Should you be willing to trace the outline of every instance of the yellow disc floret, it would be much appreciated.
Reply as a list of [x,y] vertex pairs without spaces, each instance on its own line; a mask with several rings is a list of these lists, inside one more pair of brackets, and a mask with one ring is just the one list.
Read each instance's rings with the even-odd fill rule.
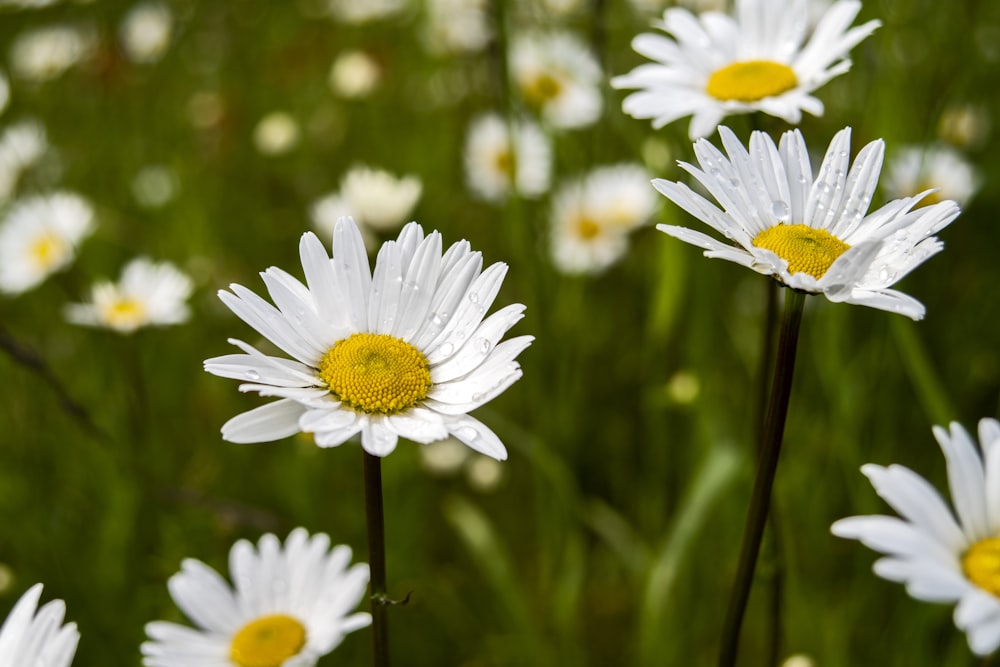
[[146,313],[144,305],[137,300],[121,297],[103,305],[100,309],[100,316],[107,325],[112,328],[126,330],[134,329],[143,324],[146,318]]
[[993,537],[978,541],[969,548],[962,558],[962,566],[964,574],[972,583],[996,597],[1000,597],[1000,537]]
[[276,614],[258,618],[245,625],[233,637],[230,650],[230,659],[241,667],[279,667],[288,659],[298,654],[306,644],[306,631],[302,623],[288,615]]
[[48,232],[35,239],[31,246],[30,251],[31,256],[35,261],[36,265],[43,269],[47,270],[63,261],[66,254],[66,244],[62,238],[52,232]]
[[541,106],[550,101],[558,97],[562,92],[563,86],[559,79],[547,73],[540,73],[535,77],[527,80],[522,84],[523,88],[523,95],[529,103],[537,106]]
[[712,73],[706,85],[706,93],[719,100],[728,101],[753,102],[783,93],[796,87],[798,82],[795,72],[788,66],[777,62],[762,60],[753,60],[732,63]]
[[319,374],[333,394],[342,402],[353,409],[371,414],[393,414],[409,409],[425,398],[432,384],[428,360],[418,349],[406,341],[384,334],[356,333],[338,342],[324,355],[319,364]]
[[802,224],[793,225],[779,225],[766,229],[758,234],[753,241],[754,246],[772,251],[780,257],[787,260],[789,274],[806,273],[818,279],[824,275],[837,258],[851,247],[825,230],[812,228]]

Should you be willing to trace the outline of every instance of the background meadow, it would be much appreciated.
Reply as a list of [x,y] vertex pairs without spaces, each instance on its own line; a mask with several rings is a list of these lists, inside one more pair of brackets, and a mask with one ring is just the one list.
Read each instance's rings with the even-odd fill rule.
[[[0,1],[0,65],[11,85],[0,129],[29,118],[44,126],[48,149],[18,178],[3,206],[32,193],[71,189],[94,204],[97,227],[70,268],[23,295],[0,297],[0,608],[5,612],[32,582],[45,582],[44,599],[63,598],[82,635],[75,666],[138,664],[144,622],[180,618],[164,585],[185,557],[196,557],[224,572],[231,542],[302,526],[350,546],[366,561],[361,448],[357,443],[322,451],[305,436],[256,445],[227,444],[218,429],[228,418],[262,401],[201,370],[203,359],[229,353],[228,336],[253,341],[253,332],[222,306],[215,292],[235,282],[260,290],[258,271],[275,264],[299,276],[298,238],[311,227],[310,209],[356,163],[420,177],[423,192],[410,218],[511,267],[495,307],[524,302],[527,316],[511,333],[537,337],[520,358],[525,377],[475,415],[500,434],[511,454],[503,464],[405,442],[383,462],[389,595],[411,601],[390,610],[392,653],[400,665],[699,665],[713,662],[752,481],[759,348],[767,280],[645,227],[632,233],[628,255],[599,275],[566,275],[551,262],[550,195],[492,203],[476,197],[467,184],[462,152],[471,119],[486,111],[533,115],[505,82],[504,44],[530,30],[569,30],[587,43],[602,67],[603,112],[595,124],[579,129],[551,129],[553,187],[596,166],[638,161],[655,177],[682,179],[674,160],[692,160],[686,119],[658,131],[621,113],[622,93],[606,82],[641,62],[628,43],[663,11],[656,1],[581,0],[472,3],[487,31],[474,48],[455,47],[432,26],[435,4],[408,2],[391,15],[359,23],[342,13],[348,2],[168,1],[170,35],[157,58],[138,60],[122,42],[123,21],[136,4],[101,0],[30,6]],[[766,664],[769,610],[777,599],[783,607],[780,655],[807,654],[819,665],[977,665],[951,620],[951,607],[922,604],[869,572],[875,553],[829,534],[830,523],[843,516],[887,511],[858,469],[865,462],[905,464],[945,489],[945,466],[929,427],[957,419],[970,428],[1000,408],[1000,262],[1000,165],[994,121],[999,111],[1000,4],[981,0],[867,0],[856,24],[877,17],[884,25],[852,51],[853,69],[818,91],[827,113],[801,125],[808,145],[820,151],[845,124],[853,127],[852,154],[877,137],[886,139],[888,160],[906,144],[952,143],[976,167],[983,186],[941,235],[947,248],[899,285],[928,306],[925,321],[809,298],[775,498],[775,539],[765,549],[743,637],[744,665]],[[125,335],[68,324],[61,309],[137,255],[172,261],[196,282],[188,323]],[[69,27],[80,42],[71,64],[33,75],[23,62],[24,39],[52,26]],[[371,94],[352,98],[330,81],[333,62],[353,49],[369,55],[380,76]],[[352,635],[320,664],[367,665],[371,644],[366,630]],[[659,195],[654,222],[699,224]],[[746,142],[753,119],[742,115],[726,121]],[[761,126],[775,135],[787,128],[768,118]],[[396,235],[373,230],[376,243]]]

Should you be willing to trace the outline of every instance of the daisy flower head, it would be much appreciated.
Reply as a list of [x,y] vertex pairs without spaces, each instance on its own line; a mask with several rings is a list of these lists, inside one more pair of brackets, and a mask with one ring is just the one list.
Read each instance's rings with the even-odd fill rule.
[[477,196],[487,201],[498,202],[515,192],[525,198],[534,198],[543,194],[549,189],[551,174],[552,152],[549,139],[535,122],[523,120],[510,126],[499,114],[491,113],[474,119],[468,132],[464,154],[467,182]]
[[38,603],[43,588],[42,584],[34,584],[18,601],[0,628],[0,665],[43,667],[68,667],[72,661],[80,638],[75,622],[62,625],[66,606],[62,600],[53,600],[38,608]]
[[122,333],[131,333],[142,327],[178,324],[186,321],[190,315],[186,302],[191,293],[193,286],[190,279],[168,262],[157,263],[143,257],[131,261],[124,269],[120,280],[117,284],[109,281],[100,282],[92,286],[90,303],[70,304],[64,309],[67,320],[76,324],[106,328]]
[[935,190],[922,201],[926,204],[947,198],[955,201],[960,205],[965,205],[978,189],[981,179],[973,166],[959,151],[944,145],[934,145],[925,147],[911,146],[903,147],[888,160],[886,177],[882,186],[890,197],[900,197],[912,195],[930,189]]
[[315,227],[329,239],[339,217],[351,216],[359,225],[383,232],[397,229],[408,219],[422,194],[422,182],[417,176],[410,175],[398,177],[387,171],[362,165],[357,165],[350,168],[342,178],[339,191],[326,196],[314,203],[311,214]]
[[655,194],[649,186],[649,175],[644,168],[638,165],[623,164],[595,169],[585,176],[563,184],[553,195],[551,219],[551,250],[553,263],[562,272],[572,274],[598,274],[614,264],[628,251],[628,232],[649,221],[657,203]]
[[365,595],[369,577],[368,565],[360,562],[349,567],[352,553],[348,545],[331,546],[327,534],[310,535],[302,528],[294,529],[283,545],[274,534],[265,534],[255,546],[244,539],[234,543],[229,555],[229,566],[234,585],[232,589],[217,572],[197,559],[184,559],[180,572],[169,578],[168,589],[177,606],[199,627],[195,629],[169,622],[157,621],[146,624],[147,642],[142,644],[143,664],[149,667],[188,667],[194,663],[202,667],[312,667],[318,659],[334,650],[348,633],[371,624],[368,612],[351,613]]
[[482,271],[482,256],[462,240],[443,251],[439,232],[426,233],[416,222],[405,225],[397,240],[383,243],[372,272],[360,231],[352,219],[344,217],[334,229],[332,261],[314,233],[304,234],[299,247],[306,283],[273,266],[261,274],[275,306],[241,285],[233,285],[219,296],[233,312],[293,359],[267,356],[240,340],[229,340],[245,353],[207,359],[204,369],[216,375],[245,381],[239,389],[280,399],[230,419],[222,428],[223,438],[233,442],[259,442],[280,439],[298,432],[312,433],[320,447],[338,446],[359,433],[363,449],[375,456],[386,456],[395,449],[399,436],[424,444],[454,436],[471,448],[498,459],[506,458],[506,448],[491,429],[467,414],[496,397],[523,375],[516,358],[534,338],[523,336],[500,342],[504,334],[520,320],[525,306],[515,303],[485,317],[505,277],[507,266],[499,262]]
[[954,620],[957,627],[966,633],[970,649],[978,655],[986,655],[1000,648],[1000,424],[994,419],[982,419],[979,424],[979,448],[961,425],[952,422],[949,431],[936,425],[933,431],[946,459],[949,485],[954,512],[929,482],[904,466],[867,464],[860,469],[871,481],[876,491],[900,516],[858,516],[842,519],[832,524],[831,531],[838,536],[857,540],[884,555],[873,567],[875,574],[887,580],[903,583],[911,597],[930,602],[955,603]]
[[862,5],[858,0],[838,0],[830,5],[813,30],[809,32],[809,8],[807,0],[736,0],[735,16],[710,11],[697,16],[682,8],[667,8],[660,23],[653,24],[670,36],[648,33],[639,34],[631,43],[635,51],[653,61],[611,80],[614,88],[635,89],[623,102],[624,112],[638,119],[651,119],[655,129],[686,116],[693,116],[688,130],[692,139],[708,135],[728,115],[760,111],[794,124],[800,123],[802,110],[819,117],[824,111],[823,103],[811,94],[831,79],[850,69],[849,51],[881,25],[875,20],[850,28]]
[[603,75],[597,60],[582,41],[570,32],[556,32],[550,34],[526,33],[517,37],[511,46],[510,63],[512,77],[521,96],[530,107],[538,110],[544,121],[555,127],[564,129],[585,127],[592,124],[599,118],[603,105],[600,87]]
[[926,311],[920,301],[889,287],[944,247],[934,235],[953,221],[961,211],[950,199],[926,207],[914,208],[928,192],[895,200],[868,214],[882,164],[885,143],[878,139],[865,146],[850,165],[850,127],[836,133],[814,178],[804,139],[798,129],[784,133],[777,147],[766,133],[753,132],[748,151],[730,129],[719,127],[726,155],[705,139],[698,140],[693,147],[701,167],[680,163],[718,202],[718,207],[682,183],[656,179],[652,185],[663,195],[731,241],[726,242],[682,226],[658,225],[659,231],[705,249],[705,256],[732,261],[774,278],[790,288],[811,293],[822,293],[833,302],[845,302],[900,313],[918,321]]
[[94,214],[91,205],[80,196],[65,191],[51,194],[26,197],[14,203],[0,222],[0,292],[15,295],[34,288],[51,274],[67,267],[75,257],[77,245],[94,229]]

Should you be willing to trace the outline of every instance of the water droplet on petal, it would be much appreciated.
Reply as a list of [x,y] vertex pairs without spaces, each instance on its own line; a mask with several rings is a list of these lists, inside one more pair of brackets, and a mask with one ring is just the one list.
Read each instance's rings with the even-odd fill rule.
[[430,322],[436,326],[441,326],[444,322],[444,320],[440,314],[435,312],[431,315]]
[[491,341],[485,338],[481,338],[478,343],[478,347],[481,353],[486,354],[489,352],[492,347]]
[[249,380],[253,381],[257,381],[261,379],[261,376],[259,372],[255,370],[250,370],[246,372],[246,376]]
[[469,301],[473,303],[477,303],[479,301],[479,297],[478,293],[474,292],[470,292],[467,297]]
[[440,351],[442,355],[447,356],[451,355],[454,350],[453,344],[446,342],[440,346]]
[[781,221],[787,220],[789,213],[789,206],[784,202],[776,199],[772,204],[771,214],[777,219]]
[[477,430],[469,426],[460,426],[452,431],[453,435],[460,440],[468,442],[476,440],[480,436]]

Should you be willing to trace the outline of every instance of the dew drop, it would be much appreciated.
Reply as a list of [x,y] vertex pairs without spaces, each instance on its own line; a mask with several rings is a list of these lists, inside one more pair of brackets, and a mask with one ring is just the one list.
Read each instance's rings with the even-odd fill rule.
[[478,293],[474,292],[470,292],[467,297],[470,302],[474,303],[478,303],[479,299],[479,297]]
[[789,206],[784,202],[776,199],[772,204],[771,214],[777,219],[782,221],[787,220],[789,213]]
[[431,315],[430,322],[436,326],[440,326],[444,323],[444,319],[442,317],[439,313],[436,312]]
[[249,380],[253,381],[257,381],[261,379],[261,376],[259,372],[255,370],[250,370],[246,372],[246,376]]
[[454,350],[453,344],[446,342],[440,347],[440,351],[442,355],[447,356],[451,355]]
[[482,354],[487,354],[491,350],[492,346],[491,341],[485,338],[481,338],[478,342],[478,348]]
[[479,435],[477,430],[468,426],[462,426],[452,431],[453,435],[460,440],[468,442],[478,439]]

